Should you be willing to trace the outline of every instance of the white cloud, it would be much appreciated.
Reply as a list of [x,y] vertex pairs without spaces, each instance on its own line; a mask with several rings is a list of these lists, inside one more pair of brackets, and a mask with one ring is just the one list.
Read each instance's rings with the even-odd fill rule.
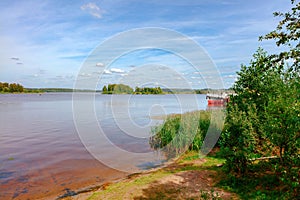
[[125,71],[121,69],[117,68],[112,68],[109,70],[113,73],[124,73]]
[[104,70],[103,74],[104,73],[105,74],[109,74],[113,73],[109,70]]
[[97,18],[102,18],[103,11],[101,11],[103,10],[99,8],[101,7],[99,7],[94,3],[89,3],[85,4],[80,7],[81,9],[82,10],[87,12],[93,16]]
[[106,66],[102,63],[96,63],[96,66],[99,67],[103,67]]
[[80,74],[79,75],[79,76],[84,77],[91,77],[91,74],[87,73],[82,73]]

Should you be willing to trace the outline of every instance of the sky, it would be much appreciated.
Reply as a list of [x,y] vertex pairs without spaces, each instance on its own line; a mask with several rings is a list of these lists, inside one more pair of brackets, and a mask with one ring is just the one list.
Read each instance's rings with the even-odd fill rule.
[[[201,88],[210,87],[213,82],[207,79],[212,80],[219,76],[225,89],[231,87],[236,79],[236,73],[240,68],[241,64],[248,64],[259,45],[270,53],[279,51],[274,41],[258,41],[258,37],[275,29],[279,19],[272,16],[274,11],[288,11],[291,6],[289,0],[254,0],[250,1],[232,0],[129,0],[85,0],[81,1],[39,0],[0,0],[0,82],[16,82],[30,88],[42,88],[46,87],[73,88],[77,81],[84,80],[94,80],[98,89],[109,83],[126,83],[133,87],[147,85],[154,85],[170,87],[182,87]],[[189,48],[185,49],[187,58],[165,49],[158,48],[168,37],[154,36],[147,32],[149,27],[154,27],[162,30],[173,31],[193,41],[202,48],[206,59],[210,58],[216,69],[209,70],[212,66],[204,63],[200,66],[194,66],[192,61],[187,60],[188,54],[194,53],[194,59],[197,52]],[[144,46],[128,52],[119,51],[127,45],[136,45],[136,41],[152,43],[151,48]],[[104,56],[113,50],[116,45],[120,56],[111,61],[103,62]],[[132,30],[131,36],[120,41],[114,39]],[[104,44],[113,42],[114,47],[106,46],[107,52],[103,51]],[[179,42],[174,42],[173,49],[184,44]],[[135,30],[143,30],[137,34]],[[205,59],[200,54],[199,59]],[[149,40],[144,36],[148,34]],[[161,37],[161,41],[156,39]]]

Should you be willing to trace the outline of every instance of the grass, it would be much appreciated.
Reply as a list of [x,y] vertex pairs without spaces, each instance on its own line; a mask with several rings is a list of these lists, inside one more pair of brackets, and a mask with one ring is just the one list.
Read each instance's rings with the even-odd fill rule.
[[261,176],[255,175],[244,177],[236,177],[229,175],[223,176],[222,180],[219,182],[218,186],[219,186],[227,190],[238,194],[241,198],[242,199],[267,199],[271,200],[276,199],[290,199],[290,197],[286,195],[286,192],[281,190],[280,188],[281,186],[277,176],[273,174],[266,174]]
[[[183,114],[170,115],[166,117],[164,122],[161,126],[155,127],[152,131],[152,135],[150,139],[150,144],[152,148],[157,149],[164,151],[169,158],[176,156],[184,152],[188,149],[197,151],[201,150],[203,143],[205,139],[207,144],[213,144],[214,141],[210,140],[216,140],[222,129],[224,120],[224,112],[221,110],[217,110],[215,111],[198,111],[190,112]],[[208,132],[209,136],[207,139],[206,136]]]
[[178,162],[179,163],[188,163],[188,161],[193,161],[203,157],[203,159],[206,161],[202,163],[200,168],[207,168],[214,167],[212,168],[219,166],[219,165],[223,165],[225,161],[225,159],[218,157],[212,156],[208,156],[204,157],[199,154],[199,152],[195,151],[189,151],[182,155],[182,156]]

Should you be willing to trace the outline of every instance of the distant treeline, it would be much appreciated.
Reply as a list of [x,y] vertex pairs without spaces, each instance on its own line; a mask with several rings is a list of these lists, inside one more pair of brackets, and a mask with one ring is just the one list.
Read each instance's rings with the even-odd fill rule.
[[3,93],[20,93],[24,92],[24,87],[21,85],[17,83],[10,83],[4,82],[0,82],[0,92]]
[[82,89],[62,88],[23,88],[25,87],[18,83],[14,83],[0,82],[0,93],[42,93],[61,92],[102,92],[99,90],[95,90],[97,91],[92,90]]
[[191,89],[173,88],[172,89],[166,88],[162,88],[162,90],[164,93],[171,94],[199,94],[216,93],[224,92],[227,93],[233,93],[231,89],[211,89],[207,88],[201,89]]
[[164,93],[173,94],[207,94],[209,90],[210,89],[194,89],[196,90],[190,89],[174,88],[170,89],[168,88],[164,88],[162,89]]
[[[34,92],[47,93],[56,92],[54,93],[59,92],[95,92],[94,90],[80,89],[64,88],[26,88],[26,91],[29,92]],[[96,92],[100,92],[102,91],[96,90]]]
[[205,88],[206,89],[189,89],[175,88],[169,89],[171,88],[167,88],[153,87],[155,88],[147,87],[142,87],[144,88],[136,87],[134,89],[127,85],[123,84],[107,84],[109,85],[104,85],[102,89],[102,94],[206,94],[210,92],[216,92],[220,91],[225,92],[230,92],[231,90],[229,89],[221,90]]
[[[108,84],[108,86],[105,86],[100,90],[77,89],[67,88],[24,88],[21,84],[17,83],[14,83],[0,82],[0,93],[40,93],[63,92],[102,92],[102,94],[206,94],[209,92],[214,92],[219,90],[205,89],[197,89],[193,90],[193,89],[172,88],[172,89],[167,88],[153,87],[155,88],[147,87],[142,87],[144,88],[136,87],[134,89],[127,85],[123,84]],[[230,91],[231,90],[227,89],[226,90],[222,90],[226,92]]]

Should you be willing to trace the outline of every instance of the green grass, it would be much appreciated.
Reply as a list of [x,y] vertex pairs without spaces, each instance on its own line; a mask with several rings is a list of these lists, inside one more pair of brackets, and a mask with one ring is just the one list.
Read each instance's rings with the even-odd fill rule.
[[244,177],[235,177],[230,175],[226,175],[228,176],[222,178],[218,185],[219,186],[227,190],[238,194],[241,198],[242,199],[271,199],[269,200],[278,199],[290,199],[290,198],[284,190],[282,191],[280,187],[281,187],[280,182],[277,177],[276,175],[265,175],[267,174],[260,176],[255,175]]
[[184,163],[188,161],[192,161],[197,160],[201,158],[205,159],[205,163],[204,161],[201,165],[201,167],[214,167],[218,165],[224,164],[225,160],[225,159],[219,157],[211,156],[202,156],[198,151],[192,150],[193,151],[188,151],[184,154],[182,156],[179,160],[178,162],[180,163]]
[[208,160],[206,162],[202,164],[202,167],[213,167],[213,168],[217,167],[217,166],[225,163],[225,159],[213,157],[208,156],[204,158]]

